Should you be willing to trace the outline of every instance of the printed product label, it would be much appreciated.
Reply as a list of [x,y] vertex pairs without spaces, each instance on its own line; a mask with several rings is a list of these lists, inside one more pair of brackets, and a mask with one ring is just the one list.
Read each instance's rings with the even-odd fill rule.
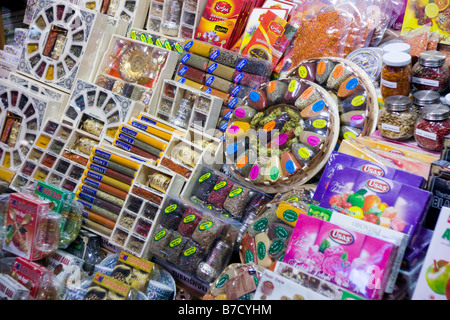
[[221,181],[214,186],[213,190],[216,191],[217,191],[223,188],[227,185],[227,181],[223,180],[224,181]]
[[228,197],[232,198],[242,193],[243,192],[243,188],[239,187],[231,191],[230,192],[228,196]]
[[246,114],[246,113],[245,109],[241,108],[237,108],[235,111],[235,115],[240,118],[243,118]]
[[194,214],[191,214],[187,215],[187,216],[183,218],[183,223],[186,224],[187,224],[195,220],[196,219],[196,215]]
[[180,237],[178,237],[176,238],[171,241],[170,240],[169,246],[170,248],[174,248],[181,244],[182,242],[182,238]]
[[183,256],[188,257],[196,253],[197,252],[197,248],[195,247],[191,247],[187,249],[183,252]]
[[416,129],[415,133],[420,136],[426,138],[436,141],[437,139],[437,135],[434,133],[426,131],[420,129]]
[[298,82],[296,80],[292,80],[289,84],[288,86],[288,90],[289,92],[293,92],[297,89],[298,85]]
[[439,87],[439,81],[435,80],[420,78],[416,77],[412,77],[412,82],[415,83],[429,86],[438,87]]
[[356,107],[359,106],[361,106],[365,101],[365,97],[362,95],[357,95],[359,96],[355,96],[352,100],[351,104]]
[[166,231],[164,230],[162,230],[156,234],[154,238],[155,241],[159,241],[160,240],[166,236]]
[[318,137],[314,136],[310,136],[306,138],[307,143],[308,143],[312,146],[316,146],[320,143],[320,139]]
[[303,79],[307,77],[308,74],[307,70],[305,66],[300,66],[298,69],[298,74],[302,79],[303,77]]
[[325,121],[327,120],[322,119],[318,119],[314,121],[313,121],[312,125],[316,128],[321,129],[325,127],[326,127],[327,122]]
[[295,211],[291,210],[287,210],[283,212],[283,218],[288,222],[294,222],[298,219],[298,215]]
[[386,87],[396,89],[397,87],[397,82],[394,82],[388,81],[382,78],[381,81],[381,85]]
[[176,210],[178,206],[176,205],[178,204],[173,204],[165,208],[164,212],[167,214],[172,212]]
[[200,231],[204,231],[210,229],[213,225],[212,221],[207,221],[205,222],[204,222],[198,226],[198,228]]
[[204,174],[198,179],[199,184],[200,183],[201,183],[205,181],[210,178],[212,174],[209,172],[208,172]]
[[253,226],[253,230],[257,231],[261,231],[265,229],[267,227],[268,223],[268,219],[266,218],[260,218],[259,220],[255,222]]
[[394,132],[398,133],[400,132],[400,128],[397,126],[392,125],[384,123],[382,123],[381,126],[383,130],[391,131]]

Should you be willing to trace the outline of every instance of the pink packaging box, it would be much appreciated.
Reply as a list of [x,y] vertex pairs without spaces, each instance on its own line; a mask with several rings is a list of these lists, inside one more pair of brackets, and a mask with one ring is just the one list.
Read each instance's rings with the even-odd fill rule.
[[397,247],[392,242],[345,229],[335,224],[307,215],[300,215],[294,229],[284,257],[283,262],[292,265],[309,274],[336,284],[344,289],[371,300],[378,300],[382,298],[389,277]]

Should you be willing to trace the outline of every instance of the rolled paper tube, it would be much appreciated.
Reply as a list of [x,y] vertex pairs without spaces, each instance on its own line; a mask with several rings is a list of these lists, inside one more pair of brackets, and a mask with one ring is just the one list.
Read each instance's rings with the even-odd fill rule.
[[207,58],[209,59],[211,49],[213,49],[213,46],[207,43],[201,41],[195,40],[185,40],[184,46],[184,50],[194,53]]
[[93,212],[99,215],[112,221],[117,221],[118,217],[118,214],[113,213],[105,209],[99,207],[86,201],[79,199],[77,199],[77,202],[81,204],[82,204],[86,211],[87,210]]
[[122,165],[113,161],[102,158],[97,156],[91,155],[90,157],[90,161],[96,164],[109,168],[126,175],[129,177],[134,178],[136,175],[137,171],[128,167]]
[[204,90],[202,89],[206,86],[204,84],[196,82],[190,79],[177,75],[175,79],[178,82],[192,88],[199,90]]
[[121,133],[117,134],[117,139],[134,146],[151,154],[158,158],[162,156],[163,152],[163,151],[140,140],[136,139],[133,138],[125,134]]
[[288,177],[298,172],[301,168],[301,166],[296,159],[292,153],[288,151],[283,151],[281,155],[281,160],[283,171],[284,176]]
[[120,140],[116,139],[113,140],[113,145],[129,152],[140,156],[146,158],[151,159],[156,161],[158,158],[158,157],[147,152],[134,146],[128,144]]
[[125,203],[125,201],[106,192],[90,187],[86,185],[82,185],[80,188],[81,191],[89,195],[97,197],[104,200],[112,203],[120,207],[122,207]]
[[121,208],[121,207],[115,205],[109,202],[94,196],[91,196],[82,192],[79,191],[76,193],[79,198],[95,205],[116,214],[120,214]]
[[[151,123],[147,124],[143,122],[146,120],[141,121],[131,120],[130,119],[129,124],[132,126],[138,128],[151,134],[167,141],[170,141],[172,134],[161,130],[151,125]],[[123,133],[127,134],[127,133],[126,129],[124,129]],[[120,130],[124,127],[120,125],[119,130]],[[171,128],[172,130],[170,131],[175,131],[175,130]]]
[[134,138],[142,141],[161,150],[165,150],[167,146],[167,143],[165,143],[159,140],[141,132],[139,132],[131,127],[124,125],[120,126],[120,131]]
[[125,200],[128,194],[128,193],[124,191],[107,184],[85,176],[81,179],[82,183],[83,183],[89,186],[100,190],[110,194],[123,200]]
[[113,229],[115,225],[115,222],[108,219],[104,217],[93,212],[91,212],[87,210],[82,210],[82,214],[84,218],[91,220],[103,226]]
[[[142,120],[142,121],[169,131],[180,135],[184,135],[184,133],[166,124],[148,117],[148,116],[142,114],[138,114],[138,119]],[[128,123],[130,124],[133,122],[131,121]]]
[[123,165],[132,169],[137,170],[140,168],[140,163],[135,162],[122,156],[114,154],[94,146],[93,150],[93,154],[103,158],[107,159]]
[[340,85],[337,92],[337,96],[342,99],[346,99],[347,98],[351,95],[356,93],[362,91],[363,89],[361,82],[356,76],[350,76]]
[[98,232],[101,234],[109,237],[112,233],[112,229],[109,228],[102,225],[98,223],[93,221],[86,218],[83,218],[82,220],[82,224],[86,227]]
[[87,167],[92,170],[111,177],[112,178],[119,180],[123,182],[131,185],[133,178],[116,171],[112,169],[103,167],[96,164],[90,163]]
[[327,117],[328,117],[328,109],[326,103],[323,99],[321,99],[312,103],[306,107],[300,112],[300,116],[305,119],[307,119],[320,116]]
[[177,75],[186,78],[195,82],[198,83],[205,85],[206,77],[206,72],[186,65],[181,63],[180,63],[179,67],[177,71]]
[[181,63],[200,70],[205,71],[206,71],[208,67],[209,59],[197,54],[189,52],[185,51],[187,52],[182,53],[181,58]]
[[162,201],[162,197],[136,186],[134,186],[132,190],[132,194],[133,193],[154,203],[158,205],[160,205]]
[[210,74],[214,75],[226,80],[233,82],[235,77],[236,71],[235,69],[213,61],[209,61],[206,71]]
[[104,183],[113,186],[113,187],[123,191],[128,192],[131,186],[123,182],[107,176],[91,170],[86,169],[88,170],[85,170],[85,175],[88,177]]
[[230,94],[226,92],[221,91],[210,87],[206,86],[201,90],[204,92],[208,94],[210,94],[223,100],[227,102],[230,97]]

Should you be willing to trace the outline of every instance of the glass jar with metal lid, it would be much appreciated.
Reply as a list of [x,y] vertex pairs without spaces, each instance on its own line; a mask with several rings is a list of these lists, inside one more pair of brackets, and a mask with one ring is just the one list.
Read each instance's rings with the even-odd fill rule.
[[441,104],[428,105],[422,109],[422,115],[418,118],[414,134],[415,140],[419,146],[427,150],[438,151],[442,150],[445,136],[450,134],[450,130],[449,107]]
[[440,102],[440,95],[437,91],[429,90],[419,90],[413,93],[413,95],[412,100],[413,98],[413,104],[412,108],[420,115],[422,111],[422,108],[434,104],[439,104]]
[[439,93],[443,92],[447,89],[450,75],[449,68],[445,62],[446,56],[444,53],[434,50],[431,50],[420,53],[418,62],[413,66],[412,73],[412,84],[414,89],[421,90],[431,90],[438,91]]
[[381,136],[389,139],[398,140],[405,140],[411,138],[414,134],[414,129],[418,116],[416,112],[412,110],[412,102],[410,98],[406,96],[396,95],[398,96],[391,96],[385,99],[385,103],[384,108],[380,110],[378,121],[378,126]]

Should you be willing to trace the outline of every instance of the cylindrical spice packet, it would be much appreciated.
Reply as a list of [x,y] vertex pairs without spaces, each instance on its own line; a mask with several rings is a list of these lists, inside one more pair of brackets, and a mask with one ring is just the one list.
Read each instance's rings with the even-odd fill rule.
[[234,84],[233,83],[218,76],[208,74],[206,77],[205,85],[228,94],[234,86]]
[[287,90],[288,86],[288,84],[283,81],[275,80],[274,81],[270,81],[270,82],[265,89],[266,90],[266,94],[269,105],[273,105],[283,103],[284,101],[284,95]]
[[247,231],[248,233],[251,237],[255,237],[258,233],[262,232],[266,232],[270,225],[271,224],[276,221],[279,220],[276,215],[276,209],[275,205],[272,205],[265,210],[262,214],[250,223]]
[[212,61],[208,61],[208,65],[206,70],[208,74],[211,74],[217,76],[221,78],[229,81],[234,82],[234,79],[236,71],[235,68],[229,67],[219,63]]
[[209,58],[211,50],[213,47],[212,45],[201,41],[187,39],[185,42],[184,46],[184,50],[191,52],[204,57]]
[[216,184],[215,185],[210,193],[208,197],[207,202],[217,209],[221,209],[229,193],[233,187],[234,183],[224,177],[219,177]]
[[194,208],[190,206],[186,206],[185,210],[178,225],[178,232],[184,236],[187,237],[191,237],[195,229],[198,225],[202,217],[202,216],[201,212]]
[[201,84],[205,84],[206,78],[206,72],[203,71],[180,63],[177,73],[180,77],[183,77],[198,83]]
[[206,58],[197,54],[188,52],[184,52],[181,57],[181,63],[192,67],[203,71],[207,70],[209,62],[211,62]]

